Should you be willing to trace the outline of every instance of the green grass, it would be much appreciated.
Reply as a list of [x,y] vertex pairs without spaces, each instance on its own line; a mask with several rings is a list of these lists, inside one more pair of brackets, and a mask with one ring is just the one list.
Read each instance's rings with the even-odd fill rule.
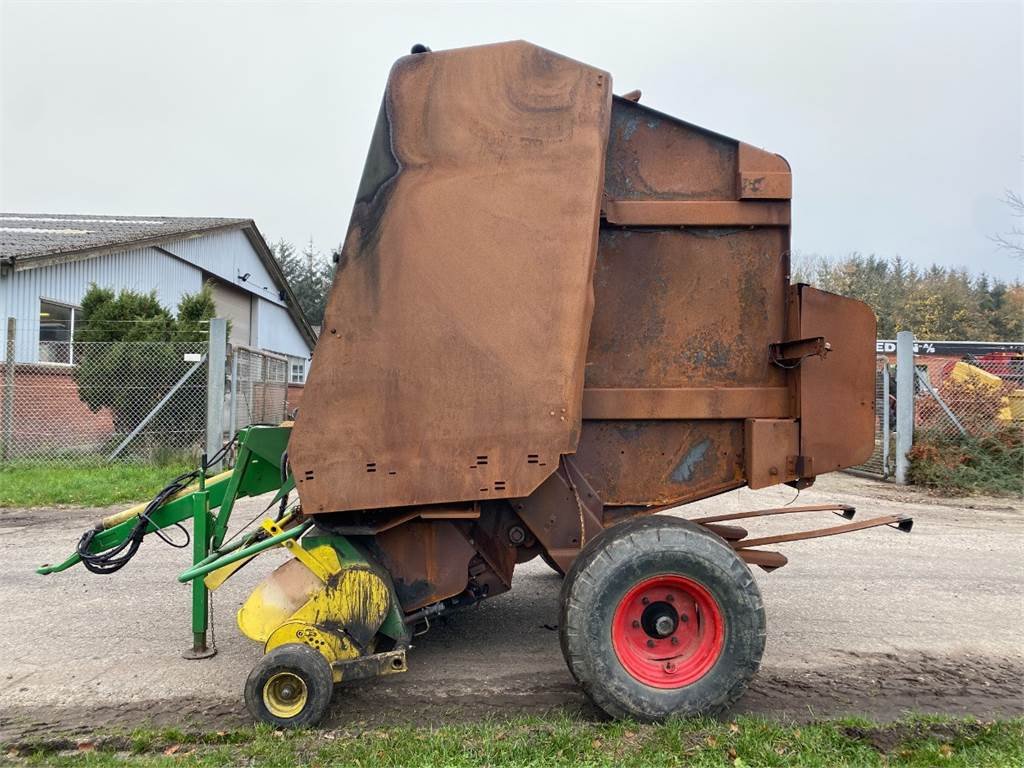
[[102,506],[150,499],[173,478],[193,468],[183,463],[156,465],[115,464],[111,465],[89,464],[67,465],[17,463],[0,467],[0,507],[46,507],[60,505],[87,506]]
[[129,735],[97,737],[85,742],[55,740],[47,743],[6,745],[2,754],[11,764],[66,766],[246,766],[338,765],[380,768],[428,766],[728,766],[819,766],[827,768],[846,766],[1024,766],[1024,719],[992,722],[934,717],[911,717],[882,726],[858,719],[794,725],[745,716],[730,722],[695,719],[654,726],[631,723],[588,723],[562,716],[439,727],[435,729],[402,727],[339,731],[281,732],[262,727],[226,732],[137,731]]

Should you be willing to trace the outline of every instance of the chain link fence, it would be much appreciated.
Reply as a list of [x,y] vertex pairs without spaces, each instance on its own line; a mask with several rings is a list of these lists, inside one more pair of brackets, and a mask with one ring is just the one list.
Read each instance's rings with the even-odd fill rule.
[[229,364],[230,375],[229,396],[229,431],[233,433],[242,427],[252,424],[278,424],[286,418],[289,363],[288,358],[265,351],[235,344],[232,349],[232,358]]
[[871,457],[863,464],[853,469],[886,479],[892,476],[894,469],[894,448],[895,402],[893,395],[893,368],[885,356],[879,355],[876,359],[875,384],[875,423],[874,446]]
[[1008,430],[1020,429],[1024,422],[1024,356],[1011,353],[995,353],[978,357],[968,355],[961,359],[915,355],[915,384],[914,419],[915,439],[934,439],[983,438]]
[[[913,422],[912,444],[903,449],[916,462],[938,466],[945,472],[953,473],[961,463],[979,467],[1005,452],[999,446],[1011,450],[1024,438],[1024,345],[977,342],[913,342],[913,368],[911,396],[906,405]],[[870,460],[853,469],[886,479],[897,475],[897,384],[894,342],[879,341],[877,350],[891,353],[877,356],[875,399],[876,425],[874,450]],[[1006,471],[1020,471],[992,464],[990,475]]]
[[[30,322],[18,323],[12,337],[0,340],[0,444],[0,464],[41,463],[60,465],[115,462],[164,463],[196,461],[206,446],[209,395],[208,366],[209,341],[116,341],[86,342],[45,338]],[[282,422],[286,417],[288,358],[258,349],[234,346],[228,361],[222,423],[226,437],[249,424]]]
[[[25,462],[79,463],[86,460],[163,462],[198,454],[205,439],[207,385],[206,342],[80,342],[26,339],[16,338],[14,348],[25,353],[1,364],[3,372],[0,418],[0,462]],[[16,336],[36,332],[29,328],[16,331]]]

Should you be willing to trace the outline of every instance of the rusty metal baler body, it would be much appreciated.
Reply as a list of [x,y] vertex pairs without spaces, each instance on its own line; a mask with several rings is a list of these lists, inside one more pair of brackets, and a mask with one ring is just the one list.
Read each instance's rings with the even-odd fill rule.
[[528,44],[517,42],[403,57],[391,72],[289,450],[303,511],[337,532],[370,534],[408,612],[459,594],[472,582],[492,595],[509,588],[515,562],[541,549],[564,570],[597,532],[626,518],[738,488],[809,482],[818,474],[861,463],[872,450],[875,318],[867,305],[790,282],[790,168],[783,158],[613,95],[610,74]]
[[[178,578],[193,584],[193,658],[207,656],[208,593],[265,549],[283,545],[293,556],[252,593],[238,614],[239,627],[267,651],[246,682],[245,701],[256,717],[279,726],[313,725],[327,712],[334,682],[402,671],[413,634],[433,618],[509,590],[516,565],[539,555],[564,575],[559,637],[570,671],[597,704],[613,715],[645,718],[720,711],[736,700],[758,667],[765,638],[764,608],[748,565],[779,568],[787,558],[765,546],[892,523],[908,531],[911,521],[892,515],[814,530],[751,539],[735,520],[827,510],[852,518],[853,508],[838,504],[718,515],[687,521],[650,514],[744,486],[807,485],[819,474],[859,464],[872,452],[874,436],[874,315],[865,304],[789,282],[790,168],[781,157],[641,106],[637,94],[614,97],[609,74],[521,41],[435,53],[419,48],[392,68],[296,423],[241,430],[234,470],[208,478],[207,465],[174,481],[152,502],[108,517],[83,535],[73,556],[39,571],[53,574],[80,562],[96,574],[123,568],[147,533],[193,518],[193,565]],[[239,540],[226,536],[235,499],[276,490],[277,516]]]

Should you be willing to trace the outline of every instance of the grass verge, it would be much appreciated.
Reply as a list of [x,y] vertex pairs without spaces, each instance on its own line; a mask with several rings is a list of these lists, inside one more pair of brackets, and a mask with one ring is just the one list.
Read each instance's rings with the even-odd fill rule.
[[66,466],[49,464],[18,463],[0,467],[0,507],[45,507],[59,505],[102,506],[150,499],[173,478],[193,468],[181,463],[153,465],[114,464],[110,465],[88,464]]
[[1024,719],[990,722],[940,717],[909,717],[883,726],[862,720],[838,720],[805,725],[784,724],[759,718],[741,717],[731,722],[696,719],[653,725],[630,723],[589,723],[561,716],[425,728],[401,727],[353,731],[281,732],[262,727],[226,732],[137,731],[127,736],[109,736],[82,742],[62,741],[4,746],[3,756],[13,764],[67,766],[265,766],[320,765],[370,766],[377,768],[431,766],[725,766],[733,768],[749,766],[1024,766]]
[[968,492],[1019,496],[1024,494],[1024,428],[1013,426],[984,437],[955,437],[927,432],[915,435],[914,445],[909,454],[911,482],[940,491],[957,493]]

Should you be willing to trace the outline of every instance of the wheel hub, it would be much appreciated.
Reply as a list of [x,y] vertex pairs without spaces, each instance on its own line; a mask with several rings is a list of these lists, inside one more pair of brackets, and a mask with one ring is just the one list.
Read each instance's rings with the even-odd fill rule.
[[290,718],[301,712],[307,701],[308,693],[304,680],[299,676],[291,672],[280,672],[270,677],[265,684],[263,692],[263,699],[268,711],[273,715],[280,718]]
[[657,601],[647,605],[641,616],[641,626],[648,636],[658,639],[670,636],[674,633],[679,622],[679,614],[668,601]]
[[620,663],[631,676],[643,683],[658,688],[679,688],[696,682],[714,666],[724,646],[725,628],[722,613],[717,602],[705,586],[689,578],[674,574],[664,574],[644,580],[628,591],[617,606],[612,623],[612,644]]

